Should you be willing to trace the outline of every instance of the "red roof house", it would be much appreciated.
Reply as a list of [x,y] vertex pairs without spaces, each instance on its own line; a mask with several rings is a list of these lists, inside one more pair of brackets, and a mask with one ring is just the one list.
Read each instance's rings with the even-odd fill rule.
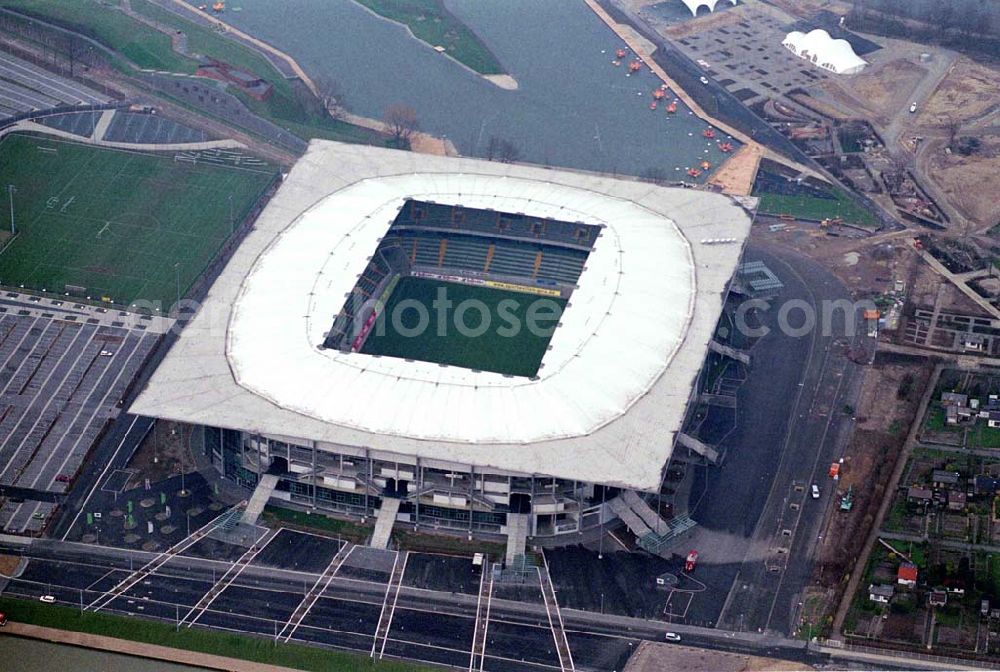
[[897,578],[897,583],[911,588],[916,586],[918,575],[918,569],[913,563],[902,563],[898,569]]

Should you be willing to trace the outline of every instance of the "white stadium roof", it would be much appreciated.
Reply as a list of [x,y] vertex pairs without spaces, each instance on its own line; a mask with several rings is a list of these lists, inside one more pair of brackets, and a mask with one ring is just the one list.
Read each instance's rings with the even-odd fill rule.
[[794,31],[788,34],[782,44],[795,54],[826,70],[839,74],[856,74],[862,71],[869,63],[857,55],[848,41],[843,39],[833,39],[825,29],[815,29],[806,34],[798,31]]
[[[751,223],[746,212],[728,196],[546,169],[313,141],[216,281],[197,315],[184,330],[131,409],[135,413],[304,440],[420,458],[430,467],[436,461],[655,490],[720,314],[725,289],[737,263]],[[535,379],[320,348],[326,332],[406,198],[604,225]]]

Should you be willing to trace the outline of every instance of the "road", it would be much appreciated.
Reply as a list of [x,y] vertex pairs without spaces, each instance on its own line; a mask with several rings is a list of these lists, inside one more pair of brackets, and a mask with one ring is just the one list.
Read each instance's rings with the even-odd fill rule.
[[[860,661],[865,669],[935,669],[935,663],[829,649],[778,636],[732,632],[611,615],[563,609],[562,614],[577,670],[619,669],[640,640],[663,641],[667,629],[679,633],[686,646],[795,661],[810,666],[830,666],[834,660]],[[4,594],[32,598],[49,593],[66,606],[83,607],[155,555],[146,552],[61,541],[0,537],[0,550],[24,555],[32,559],[23,577],[10,583]],[[470,593],[435,591],[403,584],[392,607],[385,657],[408,658],[463,668],[468,665],[472,623],[477,615],[478,596]],[[322,573],[250,564],[202,615],[197,626],[273,637]],[[338,574],[327,585],[313,610],[294,633],[294,641],[370,654],[376,621],[387,594],[386,585],[374,571],[362,579]],[[525,672],[560,669],[552,653],[552,641],[544,604],[493,598],[489,606],[486,670]],[[227,561],[189,556],[177,557],[125,596],[114,600],[107,611],[175,622],[233,565]]]
[[[753,362],[740,390],[734,428],[720,443],[726,454],[721,467],[707,468],[692,495],[691,516],[699,523],[681,550],[696,548],[701,555],[697,577],[707,588],[680,607],[689,622],[703,623],[737,631],[791,633],[796,626],[799,595],[808,584],[819,527],[834,494],[824,478],[827,465],[838,457],[851,427],[851,417],[841,412],[857,392],[860,382],[859,367],[846,359],[837,344],[842,318],[824,335],[821,325],[798,336],[779,333],[777,316],[785,305],[807,305],[822,314],[824,302],[848,297],[840,281],[797,253],[756,244],[748,249],[746,260],[763,260],[786,285],[761,318],[773,331],[756,342],[750,351]],[[810,484],[820,482],[821,498],[815,501],[808,495]]]

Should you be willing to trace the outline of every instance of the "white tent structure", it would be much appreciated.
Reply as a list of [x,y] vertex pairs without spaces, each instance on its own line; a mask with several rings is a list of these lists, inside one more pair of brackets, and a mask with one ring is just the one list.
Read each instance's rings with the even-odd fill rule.
[[[710,12],[714,12],[717,4],[721,0],[682,0],[682,1],[692,13],[696,17],[698,9],[702,7],[708,7]],[[729,0],[734,7],[737,3],[737,0]]]
[[826,30],[814,29],[807,34],[798,31],[794,31],[788,34],[782,44],[791,52],[821,68],[837,74],[851,75],[860,73],[868,64],[865,60],[859,57],[854,51],[848,40],[832,38]]

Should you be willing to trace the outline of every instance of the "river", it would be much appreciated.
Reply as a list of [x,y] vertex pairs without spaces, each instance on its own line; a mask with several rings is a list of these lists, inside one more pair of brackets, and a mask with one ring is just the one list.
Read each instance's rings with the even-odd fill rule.
[[685,171],[706,159],[715,165],[724,159],[715,142],[701,137],[706,126],[682,105],[674,115],[665,113],[665,101],[650,111],[651,93],[661,83],[648,69],[627,77],[627,61],[616,68],[611,62],[622,41],[580,0],[445,0],[447,7],[480,36],[520,85],[517,91],[502,90],[411,37],[404,26],[379,18],[351,0],[298,0],[289,3],[270,0],[239,0],[239,11],[226,11],[223,19],[291,54],[310,75],[335,79],[344,93],[348,109],[357,114],[381,119],[387,106],[399,104],[414,107],[422,129],[450,139],[464,155],[483,155],[491,135],[512,141],[520,151],[522,160],[541,164],[639,175],[655,169],[669,179],[689,179]]

